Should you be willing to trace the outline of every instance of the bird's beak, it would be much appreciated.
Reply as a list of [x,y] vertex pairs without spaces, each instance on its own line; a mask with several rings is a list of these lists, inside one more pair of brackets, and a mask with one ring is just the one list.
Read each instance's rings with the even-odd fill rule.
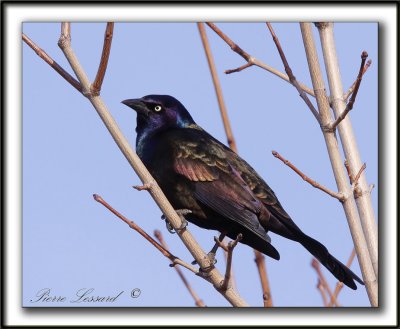
[[147,107],[145,103],[140,99],[126,99],[121,102],[134,110],[139,114],[141,114],[148,115],[150,111]]

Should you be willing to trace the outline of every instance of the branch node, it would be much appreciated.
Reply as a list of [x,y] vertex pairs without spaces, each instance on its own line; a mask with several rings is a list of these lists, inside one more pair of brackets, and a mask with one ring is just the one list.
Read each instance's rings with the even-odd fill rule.
[[139,191],[143,191],[144,190],[148,191],[152,189],[151,188],[155,185],[154,184],[153,182],[149,182],[147,183],[146,183],[142,185],[139,185],[131,186],[135,189]]
[[320,124],[321,129],[323,133],[334,133],[336,129],[336,127],[335,127],[331,124]]
[[58,46],[62,49],[64,49],[69,46],[71,42],[71,38],[67,36],[63,35],[61,35],[58,41]]

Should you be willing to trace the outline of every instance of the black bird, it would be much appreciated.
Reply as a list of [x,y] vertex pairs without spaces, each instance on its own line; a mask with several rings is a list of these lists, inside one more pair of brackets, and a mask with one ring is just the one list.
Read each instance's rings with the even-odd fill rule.
[[234,240],[240,232],[243,236],[241,242],[277,260],[281,257],[278,252],[271,244],[271,240],[267,233],[269,231],[300,243],[315,257],[339,280],[352,289],[357,290],[354,280],[364,285],[362,280],[348,268],[329,253],[324,245],[302,232],[285,211],[272,190],[250,165],[230,149],[221,143],[196,124],[184,106],[174,97],[166,95],[149,95],[139,99],[128,99],[121,102],[137,111],[137,134],[136,147],[137,153],[157,182],[175,209],[188,209],[193,212],[186,216],[187,220],[202,228],[223,232]]

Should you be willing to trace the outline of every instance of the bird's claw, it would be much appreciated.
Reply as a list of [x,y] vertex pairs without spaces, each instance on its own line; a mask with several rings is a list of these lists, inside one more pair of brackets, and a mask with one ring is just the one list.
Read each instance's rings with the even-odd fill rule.
[[[212,265],[209,266],[213,266],[217,263],[216,254],[212,252],[209,252],[207,255],[207,256],[209,260]],[[191,263],[192,265],[196,265],[197,263],[196,259],[195,261],[194,259]]]
[[176,233],[173,227],[170,222],[166,219],[165,218],[166,223],[166,227],[169,232],[169,233],[174,234]]
[[185,229],[188,225],[188,221],[184,218],[182,216],[181,220],[182,220],[180,227],[176,230],[178,231],[181,231]]
[[183,230],[187,227],[188,223],[188,221],[183,217],[186,215],[192,213],[192,211],[188,209],[177,209],[176,212],[179,216],[181,220],[181,225],[175,230],[164,214],[161,217],[162,220],[165,220],[167,229],[171,234],[175,234],[176,232],[174,231],[178,231],[178,232]]

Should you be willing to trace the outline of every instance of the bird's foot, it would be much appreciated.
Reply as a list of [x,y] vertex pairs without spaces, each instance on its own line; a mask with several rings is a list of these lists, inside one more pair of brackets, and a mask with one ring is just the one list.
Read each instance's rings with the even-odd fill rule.
[[[177,209],[176,212],[179,216],[181,220],[181,225],[175,230],[179,232],[183,230],[187,227],[188,223],[184,216],[188,214],[192,213],[192,211],[188,209]],[[161,217],[166,223],[167,230],[172,234],[176,233],[174,228],[173,227],[164,214]]]
[[[208,252],[207,256],[209,259],[211,264],[215,265],[217,263],[216,254],[217,249],[221,246],[222,242],[226,235],[226,232],[222,232],[219,237],[220,238],[215,237],[214,239],[216,243],[214,245],[212,249]],[[195,265],[197,264],[197,261],[195,260],[190,264]]]

